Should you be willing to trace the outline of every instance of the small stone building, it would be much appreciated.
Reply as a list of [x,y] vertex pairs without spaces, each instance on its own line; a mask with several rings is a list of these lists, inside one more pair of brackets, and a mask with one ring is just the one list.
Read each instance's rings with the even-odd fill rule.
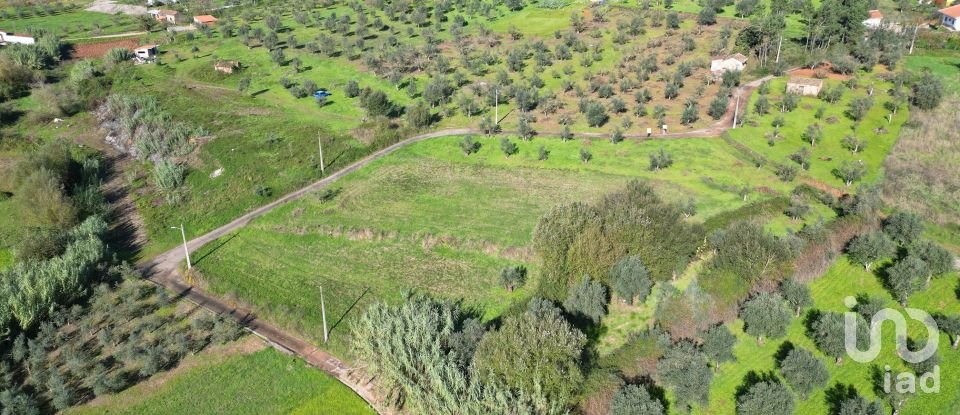
[[219,60],[214,65],[214,69],[219,72],[227,74],[232,74],[235,70],[239,70],[241,66],[239,62],[234,60]]
[[786,92],[807,96],[817,96],[822,88],[823,82],[821,79],[808,78],[802,77],[791,77],[787,84]]

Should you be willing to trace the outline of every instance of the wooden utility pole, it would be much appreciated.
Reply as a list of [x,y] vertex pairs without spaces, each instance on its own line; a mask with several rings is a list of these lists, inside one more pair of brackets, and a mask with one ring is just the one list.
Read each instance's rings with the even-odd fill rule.
[[322,288],[320,285],[321,308],[322,313],[323,327],[324,343],[326,344],[328,340],[328,333],[326,317],[325,310],[325,306]]
[[321,135],[322,134],[318,133],[318,139],[319,155],[320,163],[321,175],[325,175],[325,169],[323,155],[322,144]]

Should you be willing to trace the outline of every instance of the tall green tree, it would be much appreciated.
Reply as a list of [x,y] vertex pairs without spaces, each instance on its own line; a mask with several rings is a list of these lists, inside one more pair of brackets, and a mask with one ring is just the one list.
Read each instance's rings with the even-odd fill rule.
[[927,265],[919,258],[915,256],[909,256],[897,262],[886,271],[887,277],[887,282],[891,290],[903,306],[906,306],[910,295],[921,289],[926,277],[930,274]]
[[780,292],[787,303],[794,311],[794,316],[799,318],[802,308],[813,305],[810,290],[805,284],[799,282],[793,278],[789,278],[780,283]]
[[892,240],[884,232],[874,232],[867,234],[858,236],[851,241],[847,248],[847,255],[854,261],[863,265],[868,272],[874,263],[889,257],[893,255],[896,247]]
[[639,302],[644,302],[650,293],[653,283],[649,276],[649,272],[642,262],[640,258],[636,256],[629,256],[618,261],[610,271],[609,279],[613,293],[622,299],[628,304],[632,304],[636,298]]
[[583,378],[580,368],[580,360],[586,337],[564,319],[559,309],[544,300],[534,298],[525,313],[507,318],[498,330],[487,334],[478,346],[474,358],[473,369],[479,378],[492,385],[528,396],[538,403],[537,412],[550,413],[559,413],[574,396]]
[[599,282],[593,280],[587,275],[580,283],[576,284],[571,287],[567,298],[564,302],[564,308],[571,314],[587,318],[595,324],[599,323],[602,317],[606,314],[607,296],[607,291],[605,286]]
[[710,385],[712,381],[713,373],[709,368],[707,356],[688,341],[681,341],[666,351],[664,355],[657,363],[657,372],[662,383],[673,391],[678,407],[688,409],[696,405],[706,405],[708,402]]
[[729,330],[726,325],[720,324],[709,329],[702,334],[702,350],[706,353],[709,358],[715,362],[715,368],[718,368],[720,363],[731,361],[735,361],[736,357],[733,353],[733,348],[736,343],[736,338]]
[[811,352],[800,347],[796,347],[790,351],[787,355],[780,363],[780,370],[784,378],[799,395],[802,399],[806,399],[813,390],[824,387],[830,379],[830,374],[825,365]]
[[883,231],[889,235],[891,239],[903,246],[908,246],[920,237],[924,230],[923,220],[918,215],[907,212],[896,212],[884,221]]
[[740,316],[744,320],[746,333],[758,338],[758,343],[763,343],[764,337],[775,338],[783,337],[786,333],[786,329],[790,322],[792,316],[781,296],[777,294],[769,294],[763,293],[752,298],[743,305]]
[[666,413],[664,406],[658,399],[654,397],[641,385],[626,385],[617,390],[610,403],[609,415],[662,415]]
[[737,415],[758,415],[781,414],[786,415],[793,414],[795,405],[793,396],[787,388],[782,384],[775,381],[770,380],[759,382],[749,387],[746,392],[737,399]]
[[[811,325],[807,334],[814,342],[823,353],[836,359],[836,364],[839,365],[843,363],[843,358],[846,354],[845,343],[845,325],[844,316],[839,313],[833,312],[822,312]],[[863,318],[858,315],[856,332],[857,336],[857,345],[860,350],[864,350],[869,336],[869,325]]]
[[921,259],[927,265],[928,273],[924,285],[929,286],[932,278],[945,275],[954,269],[954,257],[952,253],[938,244],[928,240],[920,240],[912,244],[907,248],[908,256],[915,256]]

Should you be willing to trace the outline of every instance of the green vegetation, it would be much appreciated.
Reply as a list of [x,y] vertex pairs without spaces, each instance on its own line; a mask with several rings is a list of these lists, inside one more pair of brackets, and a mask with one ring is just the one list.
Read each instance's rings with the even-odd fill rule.
[[[479,128],[484,134],[434,138],[401,149],[337,181],[335,185],[290,203],[193,253],[196,284],[319,345],[322,337],[321,288],[332,341],[320,346],[371,371],[391,403],[416,412],[605,414],[625,411],[759,414],[882,411],[902,407],[904,414],[948,412],[958,388],[943,382],[941,396],[889,394],[877,386],[885,365],[920,374],[939,364],[944,378],[956,377],[960,362],[948,346],[930,361],[907,365],[896,354],[887,330],[880,359],[867,365],[848,360],[843,341],[844,312],[855,312],[862,324],[882,307],[917,307],[936,312],[946,344],[959,342],[960,322],[951,250],[959,248],[949,142],[952,98],[944,95],[955,56],[943,51],[900,59],[913,44],[908,31],[865,30],[866,1],[779,2],[762,0],[638,2],[608,6],[560,0],[483,2],[281,2],[216,9],[219,24],[187,33],[154,31],[140,41],[162,44],[156,61],[134,66],[130,51],[114,49],[98,60],[68,61],[59,40],[159,25],[150,19],[97,15],[53,4],[0,9],[14,28],[42,21],[37,46],[10,45],[0,53],[0,303],[0,375],[9,381],[0,392],[0,412],[49,412],[92,400],[82,411],[130,413],[173,412],[349,412],[370,410],[333,379],[270,351],[193,361],[164,376],[189,354],[240,336],[233,322],[198,314],[133,280],[138,275],[112,258],[145,259],[180,242],[170,225],[182,223],[193,237],[405,138],[437,128]],[[121,223],[105,223],[107,217],[101,183],[134,200],[148,241],[140,253]],[[801,66],[825,82],[818,98],[786,93],[785,68]],[[104,147],[103,130],[114,149],[133,157],[105,175],[91,149]],[[877,5],[905,24],[929,14],[929,6],[883,2]],[[739,52],[749,56],[746,71],[710,74],[710,60]],[[657,126],[674,133],[705,129],[707,138],[631,139]],[[738,103],[736,128],[718,135],[732,103]],[[746,99],[733,88],[773,74]],[[950,42],[931,30],[921,36],[919,48]],[[911,321],[908,344],[924,342],[922,326]],[[264,391],[253,380],[280,379]],[[191,13],[215,6],[190,3]]]
[[297,414],[374,414],[373,410],[349,389],[328,375],[307,366],[299,359],[287,356],[273,349],[267,349],[248,354],[228,354],[221,356],[215,351],[188,358],[183,369],[178,369],[156,384],[142,384],[115,395],[66,411],[67,415],[104,414],[201,414],[220,413],[243,414],[278,413]]
[[[768,96],[756,93],[751,97],[744,123],[748,127],[729,130],[729,135],[736,142],[743,145],[768,168],[775,170],[778,166],[800,164],[794,155],[801,151],[809,151],[806,161],[801,165],[804,175],[816,182],[835,187],[846,187],[846,182],[835,173],[847,162],[863,163],[865,174],[858,180],[867,183],[876,181],[882,176],[884,160],[896,142],[902,125],[908,118],[909,113],[904,106],[902,97],[892,97],[883,93],[893,85],[870,76],[856,80],[856,87],[844,86],[838,81],[824,80],[825,89],[842,91],[841,98],[827,106],[822,117],[818,118],[807,108],[816,108],[822,105],[816,97],[801,97],[798,105],[804,108],[782,113],[780,109],[785,96],[786,80],[778,79],[770,82]],[[867,97],[871,90],[875,91],[872,97],[873,104],[862,120],[858,122],[851,119],[847,113],[850,103],[858,97]],[[842,140],[848,136],[856,137],[869,143],[855,153]],[[756,102],[767,99],[773,104],[768,113],[764,114],[756,111]],[[811,145],[808,128],[816,125],[818,133],[822,138]],[[887,108],[887,102],[898,102],[899,111],[894,112]]]
[[[66,5],[58,2],[32,7],[24,7],[0,9],[0,20],[4,20],[3,29],[15,33],[29,33],[37,31],[44,31],[57,34],[69,38],[79,38],[113,34],[143,30],[134,17],[122,14],[112,15],[104,13],[81,10],[78,3]],[[50,7],[64,7],[58,11]]]

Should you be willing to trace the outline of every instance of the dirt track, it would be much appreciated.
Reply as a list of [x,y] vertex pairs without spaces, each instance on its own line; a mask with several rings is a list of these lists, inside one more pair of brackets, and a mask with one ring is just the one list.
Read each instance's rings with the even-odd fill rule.
[[113,14],[120,13],[133,16],[138,16],[147,14],[147,9],[145,6],[141,6],[121,4],[117,4],[116,1],[110,0],[95,0],[91,5],[86,8],[87,11],[104,13],[109,14]]
[[[376,393],[372,380],[339,359],[319,349],[315,346],[260,319],[248,311],[240,309],[202,290],[184,283],[178,268],[185,259],[183,247],[179,246],[142,263],[140,267],[147,279],[171,290],[183,297],[216,313],[230,315],[251,331],[278,346],[294,353],[333,376],[352,389],[381,413],[390,413]],[[421,141],[441,137],[481,133],[477,129],[457,128],[417,135],[380,150],[320,180],[245,214],[229,223],[187,242],[187,246],[191,253],[206,244],[246,225],[253,220],[288,202],[298,199],[309,193],[322,189],[343,177],[399,149]],[[649,138],[639,134],[625,135],[629,139],[676,139],[696,137],[716,137],[729,129],[733,119],[736,100],[732,100],[725,116],[708,128],[665,134],[655,134]],[[752,90],[771,77],[765,77],[741,86],[738,91],[741,97],[741,107],[745,107]],[[610,136],[604,133],[574,133],[579,137],[601,138]],[[541,135],[560,135],[556,132],[540,132]]]

